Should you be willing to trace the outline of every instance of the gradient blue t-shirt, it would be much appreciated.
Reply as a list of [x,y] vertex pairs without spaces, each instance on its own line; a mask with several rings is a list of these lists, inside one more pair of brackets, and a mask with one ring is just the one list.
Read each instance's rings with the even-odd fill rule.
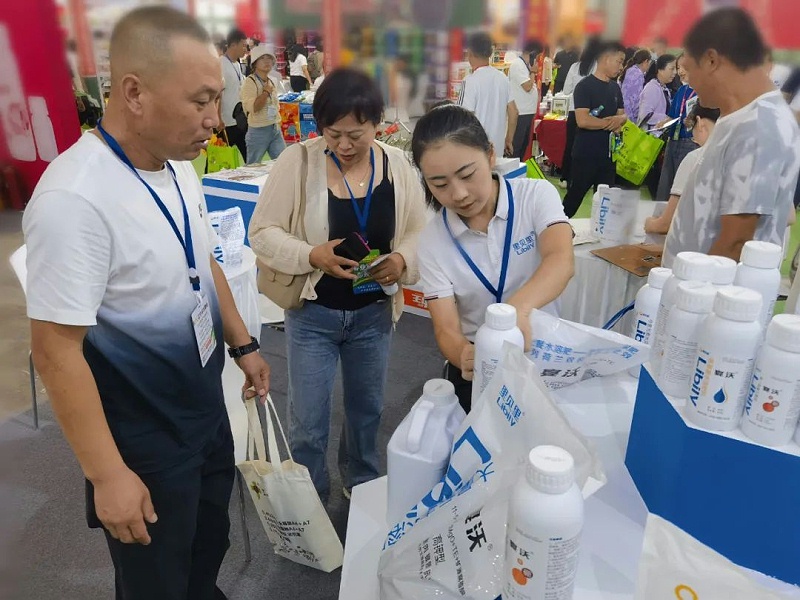
[[[201,449],[216,435],[226,415],[221,380],[224,347],[221,318],[210,266],[213,232],[210,227],[201,186],[190,163],[172,162],[187,207],[201,289],[209,300],[218,345],[206,366],[202,368],[190,315],[198,303],[188,278],[188,264],[178,239],[146,188],[99,138],[86,132],[79,141],[52,162],[37,185],[22,222],[28,251],[27,304],[30,319],[88,327],[83,351],[96,381],[110,430],[128,467],[139,473],[151,473],[202,460]],[[185,238],[184,223],[178,192],[168,169],[157,172],[139,171],[167,207]]]

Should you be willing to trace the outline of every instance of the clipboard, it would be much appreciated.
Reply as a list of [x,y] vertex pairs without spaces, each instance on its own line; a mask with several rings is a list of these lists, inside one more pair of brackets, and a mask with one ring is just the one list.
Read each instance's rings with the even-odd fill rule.
[[646,277],[652,268],[660,266],[663,252],[663,246],[654,244],[640,244],[636,245],[622,245],[594,250],[590,253],[638,277]]

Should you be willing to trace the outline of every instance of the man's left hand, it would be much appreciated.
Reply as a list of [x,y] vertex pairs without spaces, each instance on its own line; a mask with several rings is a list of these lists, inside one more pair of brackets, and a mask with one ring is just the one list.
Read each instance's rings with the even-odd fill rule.
[[236,360],[236,362],[245,375],[245,382],[243,386],[243,393],[247,399],[257,396],[264,402],[269,391],[270,368],[268,364],[258,352],[252,352]]

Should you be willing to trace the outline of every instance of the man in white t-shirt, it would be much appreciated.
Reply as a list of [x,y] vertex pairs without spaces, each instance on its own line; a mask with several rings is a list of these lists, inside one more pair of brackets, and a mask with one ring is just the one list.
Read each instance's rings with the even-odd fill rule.
[[531,136],[531,131],[538,106],[538,92],[535,79],[535,71],[531,66],[536,56],[541,50],[541,45],[537,42],[530,41],[526,45],[521,56],[513,59],[510,64],[508,77],[511,91],[511,97],[517,109],[518,115],[512,143],[513,149],[510,156],[522,160]]
[[224,87],[219,104],[219,116],[223,123],[229,144],[237,146],[245,159],[247,155],[245,137],[247,129],[246,116],[243,120],[243,128],[238,126],[234,113],[235,106],[240,103],[240,91],[244,76],[240,62],[247,52],[247,36],[240,30],[234,29],[227,35],[227,50],[219,59],[223,77]]
[[23,217],[28,269],[27,303],[34,363],[48,392],[56,416],[86,478],[87,520],[90,527],[103,529],[115,569],[117,598],[174,600],[224,598],[215,581],[230,541],[228,509],[235,472],[232,438],[221,383],[225,341],[246,377],[247,395],[267,396],[270,371],[239,315],[225,277],[211,254],[214,245],[202,189],[189,161],[197,156],[218,124],[217,102],[223,86],[219,64],[205,29],[185,13],[164,6],[151,6],[130,11],[116,24],[110,40],[111,93],[101,126],[85,135],[47,166]]
[[501,156],[505,153],[509,155],[513,152],[513,140],[517,122],[518,111],[511,94],[511,85],[503,73],[490,65],[493,48],[492,40],[487,33],[476,33],[469,38],[467,48],[468,58],[472,71],[463,82],[458,104],[474,112],[485,129],[497,155]]
[[721,114],[694,177],[690,179],[679,204],[666,242],[662,263],[669,268],[680,251],[698,251],[739,260],[743,244],[754,239],[782,245],[800,168],[800,132],[796,121],[780,92],[776,90],[763,65],[767,49],[752,17],[739,8],[723,8],[707,14],[692,27],[685,39],[685,68],[702,105],[720,109]]

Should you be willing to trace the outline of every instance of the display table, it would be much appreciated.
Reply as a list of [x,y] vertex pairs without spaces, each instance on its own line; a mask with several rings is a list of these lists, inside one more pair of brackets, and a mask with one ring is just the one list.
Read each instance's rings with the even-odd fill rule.
[[[253,165],[206,175],[202,179],[202,185],[208,211],[220,211],[235,207],[240,207],[246,232],[260,193],[264,186],[274,161],[270,161],[259,165]],[[245,244],[250,244],[245,236]]]
[[[226,271],[225,274],[237,308],[251,336],[260,339],[261,327],[261,318],[259,310],[259,296],[256,280],[256,256],[249,247],[245,247],[242,265],[238,269]],[[235,459],[237,463],[245,460],[247,437],[247,413],[241,398],[242,387],[244,383],[244,374],[226,352],[222,380],[224,397],[233,436]],[[221,339],[217,343],[224,343]]]
[[[572,425],[592,441],[606,471],[608,483],[585,502],[585,524],[581,540],[580,558],[573,600],[628,600],[633,597],[647,511],[624,464],[625,455],[636,389],[636,380],[625,373],[614,377],[597,378],[554,392],[553,396]],[[385,517],[386,503],[386,477],[353,488],[348,524],[343,570],[339,596],[340,600],[373,600],[379,597],[377,571],[382,547],[388,528]]]
[[539,122],[535,130],[536,139],[541,150],[552,164],[558,168],[562,168],[564,152],[566,145],[566,118],[561,119],[544,119]]

